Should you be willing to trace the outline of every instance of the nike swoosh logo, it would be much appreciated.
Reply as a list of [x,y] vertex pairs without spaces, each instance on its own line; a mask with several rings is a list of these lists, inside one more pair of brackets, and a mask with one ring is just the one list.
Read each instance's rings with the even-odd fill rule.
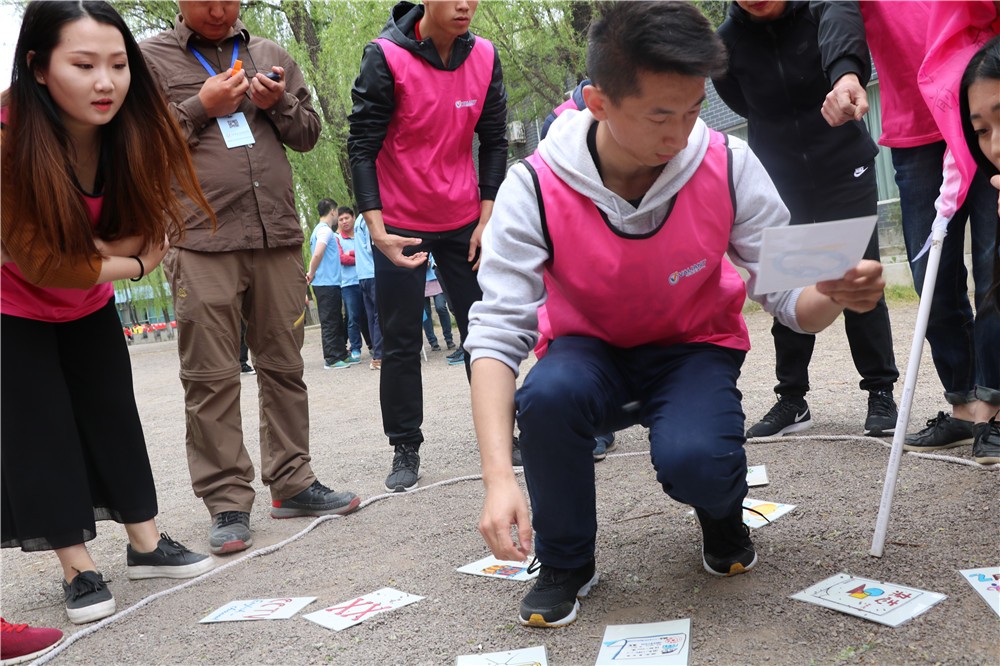
[[808,414],[808,407],[802,414],[798,415],[795,416],[794,421],[796,423],[801,422]]
[[853,174],[855,178],[857,178],[864,174],[868,169],[868,167],[859,167],[854,170]]

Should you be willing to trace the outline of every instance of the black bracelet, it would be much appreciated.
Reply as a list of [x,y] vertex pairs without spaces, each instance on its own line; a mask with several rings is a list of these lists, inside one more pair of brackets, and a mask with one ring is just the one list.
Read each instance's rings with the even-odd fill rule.
[[130,281],[137,282],[143,278],[145,274],[145,268],[143,263],[141,259],[137,256],[134,255],[129,257],[137,261],[140,267],[140,272],[139,276],[130,279]]

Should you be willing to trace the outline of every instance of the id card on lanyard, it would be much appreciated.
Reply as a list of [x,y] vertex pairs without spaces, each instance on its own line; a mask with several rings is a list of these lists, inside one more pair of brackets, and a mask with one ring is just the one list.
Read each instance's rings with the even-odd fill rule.
[[[229,149],[255,144],[255,140],[246,118],[243,112],[235,112],[226,116],[217,117],[216,120],[226,144]],[[203,56],[189,44],[189,49],[211,77],[218,74]],[[238,40],[234,40],[231,68],[235,65],[238,55]]]

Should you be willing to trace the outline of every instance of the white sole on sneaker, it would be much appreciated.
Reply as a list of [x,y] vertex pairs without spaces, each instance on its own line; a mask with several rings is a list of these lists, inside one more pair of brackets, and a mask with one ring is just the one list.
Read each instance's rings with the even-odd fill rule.
[[705,559],[703,554],[703,567],[706,572],[714,576],[721,577],[730,577],[748,572],[755,567],[758,561],[758,557],[755,551],[753,560],[748,565],[744,567],[741,563],[737,562],[731,565],[728,573],[721,573],[711,568]]
[[409,492],[419,487],[419,481],[422,477],[422,471],[418,469],[417,477],[417,481],[412,485],[408,487],[401,486],[391,487],[384,485],[386,490],[391,493],[396,493]]
[[315,510],[315,511],[292,508],[284,508],[272,507],[270,514],[273,519],[284,519],[300,517],[318,517],[328,515],[345,515],[351,513],[357,509],[360,504],[360,498],[355,497],[349,504],[335,509],[327,510]]
[[182,579],[193,578],[214,569],[217,563],[209,556],[204,559],[187,565],[179,566],[159,566],[145,565],[127,566],[127,577],[131,580],[136,580],[156,578]]
[[595,570],[593,577],[580,589],[576,595],[577,599],[571,612],[565,617],[553,622],[546,622],[540,614],[532,614],[526,621],[518,613],[518,620],[521,625],[543,628],[558,628],[566,626],[572,623],[576,620],[580,606],[579,599],[586,597],[591,589],[599,580],[600,576],[599,572]]
[[75,624],[85,624],[99,620],[114,614],[116,610],[116,604],[114,598],[112,598],[102,602],[81,608],[75,609],[66,608],[67,614],[70,621]]
[[772,436],[783,436],[809,429],[812,425],[811,419],[808,420],[791,424],[780,430]]

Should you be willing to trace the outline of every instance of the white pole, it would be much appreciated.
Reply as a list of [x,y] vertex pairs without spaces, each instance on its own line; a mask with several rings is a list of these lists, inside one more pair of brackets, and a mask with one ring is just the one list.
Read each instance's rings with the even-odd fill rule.
[[870,554],[875,557],[881,557],[883,553],[894,492],[903,449],[920,363],[942,249],[943,242],[947,231],[947,225],[937,225],[932,234],[916,323],[893,440]]

